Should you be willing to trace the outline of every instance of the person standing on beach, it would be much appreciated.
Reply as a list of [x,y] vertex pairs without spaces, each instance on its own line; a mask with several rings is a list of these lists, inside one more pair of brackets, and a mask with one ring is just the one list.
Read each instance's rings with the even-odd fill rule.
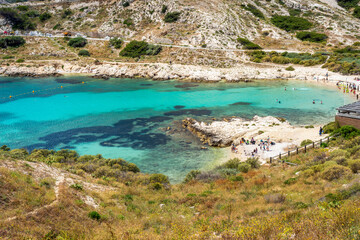
[[321,136],[323,132],[323,128],[321,126],[319,130],[319,135]]

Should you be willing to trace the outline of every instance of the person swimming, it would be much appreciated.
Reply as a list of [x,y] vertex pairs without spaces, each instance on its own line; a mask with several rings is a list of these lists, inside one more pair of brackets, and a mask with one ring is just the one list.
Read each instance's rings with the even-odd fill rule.
[[315,100],[313,100],[313,104],[315,104]]

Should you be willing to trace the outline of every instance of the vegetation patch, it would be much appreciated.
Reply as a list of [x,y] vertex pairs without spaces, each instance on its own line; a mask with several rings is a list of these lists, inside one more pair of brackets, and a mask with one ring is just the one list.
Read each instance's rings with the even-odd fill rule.
[[89,57],[91,55],[89,51],[84,49],[83,49],[79,51],[78,55],[81,56],[85,56]]
[[0,38],[0,47],[3,48],[12,47],[16,48],[22,46],[26,43],[25,39],[19,36],[6,36],[8,37]]
[[161,46],[149,44],[148,43],[143,41],[138,41],[134,40],[129,43],[126,46],[120,53],[120,56],[135,58],[138,58],[144,55],[157,55],[161,52],[162,48]]
[[181,13],[182,12],[168,12],[165,16],[164,21],[167,23],[172,23],[178,21],[180,17]]
[[36,24],[31,21],[28,17],[27,14],[20,14],[15,10],[11,8],[0,8],[0,15],[6,19],[8,21],[9,21],[12,26],[13,29],[15,30],[19,29],[20,30],[35,30],[36,28]]
[[75,37],[77,38],[73,38],[69,40],[68,45],[68,46],[76,48],[80,48],[86,46],[87,42],[87,39],[80,37]]
[[240,36],[237,40],[243,47],[245,49],[253,50],[262,49],[260,46],[252,42],[245,38],[240,38]]
[[310,29],[312,27],[312,23],[306,19],[305,18],[290,16],[284,16],[276,15],[271,18],[271,22],[277,27],[279,28],[287,31],[306,30]]
[[117,49],[120,49],[123,43],[124,42],[120,39],[116,37],[115,38],[111,38],[110,41],[110,45]]
[[324,34],[313,32],[298,32],[296,35],[297,38],[303,41],[315,42],[319,43],[322,42],[326,42],[327,38],[328,38],[326,34]]
[[241,7],[246,10],[250,12],[255,16],[261,19],[265,19],[265,17],[263,13],[253,5],[252,4],[248,4],[246,5],[242,4]]

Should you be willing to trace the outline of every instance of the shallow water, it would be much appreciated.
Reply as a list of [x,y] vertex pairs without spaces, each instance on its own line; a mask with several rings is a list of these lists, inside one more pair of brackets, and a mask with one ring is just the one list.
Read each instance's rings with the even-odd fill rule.
[[[77,150],[81,154],[101,154],[105,157],[114,158],[120,157],[137,164],[143,172],[160,172],[168,175],[173,182],[180,181],[190,169],[208,168],[214,164],[223,156],[224,152],[218,149],[201,150],[201,145],[197,139],[181,129],[180,121],[187,117],[205,120],[230,116],[251,118],[255,115],[263,116],[272,115],[286,118],[293,124],[319,124],[333,121],[336,108],[352,101],[349,95],[344,95],[335,88],[323,87],[300,81],[266,81],[251,83],[183,83],[175,81],[156,82],[149,80],[120,79],[98,80],[85,77],[65,77],[60,78],[35,79],[23,78],[0,78],[0,144],[5,144],[13,148],[25,147],[30,150],[36,148],[60,149],[64,148]],[[171,132],[166,132],[166,127],[171,127]]]

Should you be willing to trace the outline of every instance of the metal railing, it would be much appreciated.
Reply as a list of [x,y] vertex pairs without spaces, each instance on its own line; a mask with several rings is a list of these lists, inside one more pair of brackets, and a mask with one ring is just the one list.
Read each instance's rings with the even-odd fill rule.
[[[283,158],[289,157],[293,155],[297,155],[302,152],[305,153],[310,149],[314,149],[320,147],[324,143],[329,143],[331,139],[340,135],[341,134],[337,134],[335,135],[329,136],[314,142],[305,145],[301,147],[296,147],[295,149],[287,151],[287,152],[280,153],[277,155],[269,158],[269,163],[274,163],[277,159],[278,161],[279,162],[284,162]],[[297,165],[297,164],[289,162],[286,162],[287,164],[292,165]]]

